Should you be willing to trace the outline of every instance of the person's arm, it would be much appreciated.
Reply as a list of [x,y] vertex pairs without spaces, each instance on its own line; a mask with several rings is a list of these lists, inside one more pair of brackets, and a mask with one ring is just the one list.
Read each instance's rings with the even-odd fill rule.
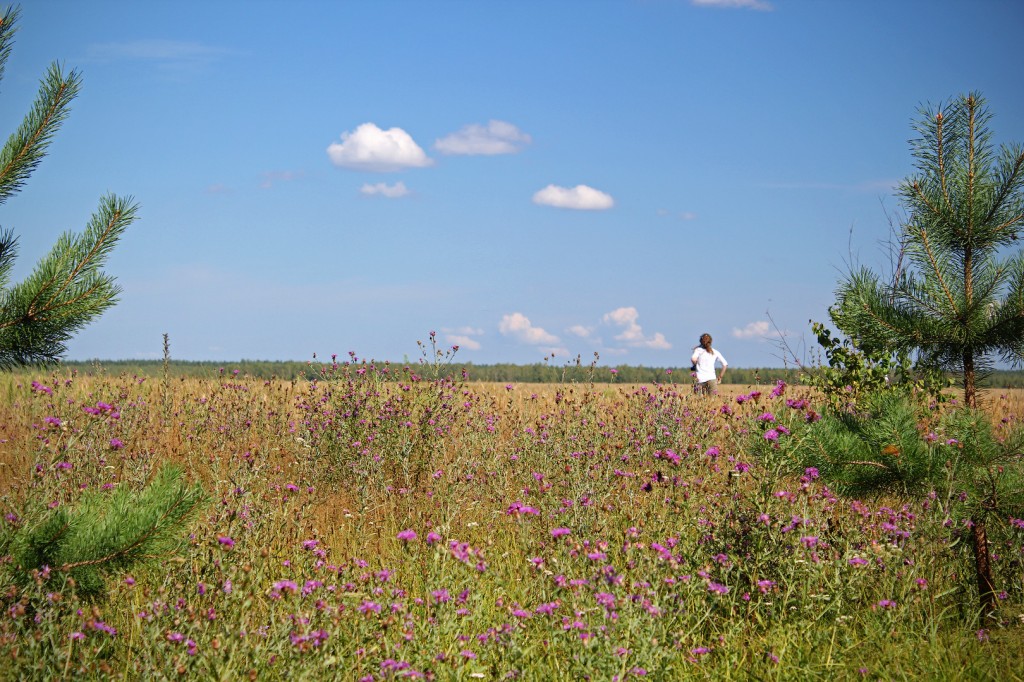
[[700,350],[701,350],[699,346],[694,349],[694,350],[691,356],[691,364],[696,364],[696,363],[698,359]]
[[718,383],[722,383],[725,373],[727,369],[728,365],[725,359],[721,354],[716,352],[717,355],[722,365],[721,373],[718,378]]

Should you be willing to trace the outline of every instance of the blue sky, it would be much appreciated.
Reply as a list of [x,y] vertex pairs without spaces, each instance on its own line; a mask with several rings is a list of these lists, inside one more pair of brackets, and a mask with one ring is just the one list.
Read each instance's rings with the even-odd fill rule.
[[601,364],[682,366],[704,330],[733,366],[779,366],[778,331],[797,349],[812,345],[808,320],[824,320],[837,280],[852,260],[882,266],[890,216],[900,213],[893,187],[914,170],[907,142],[919,107],[977,89],[988,99],[997,143],[1024,140],[1024,102],[1019,45],[1024,3],[1007,1],[628,0],[465,2],[130,2],[26,1],[2,87],[0,122],[10,134],[27,111],[48,65],[54,59],[83,72],[83,90],[45,160],[21,192],[0,207],[0,224],[20,235],[19,275],[25,275],[64,230],[81,230],[105,193],[134,196],[141,211],[105,268],[124,288],[120,303],[69,343],[69,359],[158,358],[167,332],[175,359],[307,359],[335,354],[396,360],[419,358],[416,342],[435,329],[441,346],[459,345],[460,362],[564,363],[599,352]]

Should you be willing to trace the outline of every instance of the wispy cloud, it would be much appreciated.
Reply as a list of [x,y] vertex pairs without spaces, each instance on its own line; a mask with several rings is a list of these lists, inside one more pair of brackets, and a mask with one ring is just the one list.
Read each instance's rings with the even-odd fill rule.
[[622,331],[613,338],[632,347],[640,347],[661,350],[672,349],[672,344],[659,332],[651,336],[647,336],[637,321],[639,317],[639,313],[635,307],[621,307],[604,315],[602,321],[607,324],[619,327]]
[[580,338],[590,338],[591,334],[593,333],[593,329],[582,325],[574,325],[569,328],[566,331],[571,334]]
[[365,278],[348,277],[321,283],[295,283],[263,273],[240,277],[237,272],[212,266],[187,264],[158,270],[132,283],[132,291],[148,294],[173,296],[180,292],[188,300],[202,300],[203,310],[215,310],[221,307],[250,311],[271,307],[303,306],[313,300],[320,311],[336,306],[390,306],[412,302],[418,305],[452,295],[452,290],[424,281],[404,283],[376,282]]
[[697,219],[697,214],[690,211],[681,211],[677,212],[666,209],[659,209],[656,214],[660,217],[664,217],[675,218],[684,221],[689,221]]
[[304,174],[300,171],[267,171],[262,174],[262,179],[259,186],[264,189],[268,189],[279,183],[292,181],[301,178]]
[[815,190],[837,190],[857,192],[893,192],[899,185],[902,180],[884,179],[876,179],[850,183],[835,183],[815,181],[775,182],[759,183],[759,186],[770,189]]
[[532,141],[530,135],[523,133],[513,124],[497,120],[490,120],[486,126],[478,124],[467,125],[458,131],[435,141],[434,148],[439,152],[449,155],[496,155],[517,153]]
[[614,200],[610,195],[586,185],[578,185],[572,188],[566,188],[552,184],[533,194],[533,202],[536,204],[576,210],[606,210],[614,207]]
[[691,4],[696,6],[735,9],[750,9],[762,11],[770,11],[774,9],[773,5],[765,0],[691,0]]
[[337,166],[354,170],[374,172],[392,172],[413,168],[431,166],[434,162],[404,129],[394,127],[384,131],[373,123],[369,122],[360,125],[354,131],[342,133],[340,142],[334,142],[328,146],[327,153],[331,161]]
[[89,45],[86,52],[86,60],[100,62],[134,61],[151,63],[163,69],[174,70],[202,67],[212,63],[223,57],[235,53],[231,49],[197,43],[159,39],[122,42],[114,42]]
[[372,196],[376,195],[388,198],[400,198],[408,195],[410,191],[403,182],[399,181],[392,186],[382,182],[373,184],[366,183],[360,189],[360,193],[365,195]]

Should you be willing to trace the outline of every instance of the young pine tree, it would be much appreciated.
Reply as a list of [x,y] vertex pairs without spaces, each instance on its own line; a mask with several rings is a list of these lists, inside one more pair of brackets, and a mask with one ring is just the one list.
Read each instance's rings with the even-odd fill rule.
[[[86,492],[76,506],[29,514],[26,523],[0,536],[0,555],[10,554],[7,570],[15,583],[25,584],[35,575],[56,575],[84,596],[97,597],[103,593],[105,575],[173,551],[180,543],[181,525],[206,501],[201,487],[184,483],[178,470],[165,468],[140,492],[121,487],[109,495],[96,491]],[[126,228],[135,219],[136,207],[129,199],[107,196],[81,235],[64,234],[24,281],[9,287],[16,251],[16,238],[10,229],[0,229],[0,369],[57,360],[65,351],[64,343],[80,329],[114,304],[120,289],[100,268]],[[55,63],[49,69],[30,112],[0,151],[0,205],[17,193],[45,155],[53,136],[65,119],[81,82],[77,71],[66,73]],[[9,7],[0,14],[0,79],[10,56],[18,10]]]
[[976,407],[976,384],[997,356],[1017,366],[1024,362],[1024,250],[1012,251],[1024,226],[1024,149],[1019,143],[995,150],[991,142],[990,117],[982,97],[970,93],[932,111],[924,110],[916,128],[922,137],[911,142],[918,173],[904,181],[899,189],[909,217],[902,229],[900,245],[909,262],[886,280],[868,268],[860,268],[840,283],[832,316],[838,328],[867,349],[917,352],[922,364],[953,371],[961,375],[965,403]]
[[[1016,366],[1024,362],[1024,251],[1015,247],[1024,223],[1024,148],[1019,143],[994,149],[989,124],[991,117],[981,96],[971,93],[932,110],[924,109],[916,128],[921,137],[911,142],[918,173],[904,181],[899,189],[909,218],[902,227],[900,246],[908,261],[887,279],[863,267],[841,281],[831,315],[838,328],[867,350],[916,352],[921,365],[953,371],[961,375],[964,401],[968,409],[977,408],[977,381],[998,357]],[[984,510],[996,504],[997,487],[990,486],[977,515],[971,518],[972,539],[983,613],[993,614],[995,606]]]
[[[75,333],[113,305],[120,290],[112,278],[101,271],[101,267],[126,228],[136,218],[136,207],[130,199],[107,196],[102,199],[99,208],[81,235],[64,234],[24,281],[12,286],[10,280],[17,252],[17,240],[11,229],[0,229],[0,369],[9,369],[16,366],[56,361],[65,351],[65,344]],[[69,113],[69,105],[79,91],[80,75],[73,70],[65,74],[59,65],[53,63],[42,81],[33,107],[0,151],[0,204],[18,192],[45,155],[53,136]],[[19,10],[10,6],[0,16],[0,79],[11,52]]]

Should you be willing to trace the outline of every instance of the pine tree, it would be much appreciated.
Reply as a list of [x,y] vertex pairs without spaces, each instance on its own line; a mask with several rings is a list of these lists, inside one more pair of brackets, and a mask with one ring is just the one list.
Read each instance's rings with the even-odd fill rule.
[[[176,549],[181,539],[180,527],[207,499],[200,486],[183,483],[179,469],[165,468],[141,492],[120,486],[111,494],[88,490],[76,504],[27,515],[27,523],[0,537],[0,554],[9,554],[12,560],[6,564],[14,581],[23,585],[40,576],[62,578],[82,596],[95,597],[104,594],[104,574],[153,559]],[[18,242],[11,229],[0,229],[0,369],[58,360],[65,351],[65,341],[111,306],[120,291],[112,278],[100,271],[104,262],[136,214],[136,207],[130,199],[105,196],[82,234],[64,234],[23,282],[9,287]],[[55,133],[66,118],[81,83],[79,72],[66,73],[54,62],[43,79],[34,106],[0,151],[0,205],[19,191],[44,156]],[[19,10],[9,6],[0,17],[0,79],[10,56]]]
[[976,384],[997,356],[1017,366],[1024,362],[1024,251],[1005,254],[1017,241],[1024,224],[1024,148],[1019,144],[1004,146],[997,153],[991,144],[990,115],[981,96],[972,93],[931,111],[924,109],[916,127],[921,137],[911,142],[918,173],[901,183],[900,193],[909,218],[902,230],[900,247],[908,262],[900,264],[888,282],[866,267],[852,273],[840,284],[832,317],[838,328],[867,349],[916,351],[922,364],[954,371],[961,376],[966,405],[976,407]]
[[[916,352],[921,366],[956,371],[962,378],[964,402],[970,411],[977,407],[977,380],[989,371],[996,356],[1019,367],[1024,361],[1024,250],[1012,251],[1024,226],[1024,148],[1019,143],[993,148],[989,113],[982,97],[974,92],[931,110],[923,108],[916,129],[921,136],[911,142],[918,173],[901,183],[900,193],[909,217],[900,234],[901,259],[891,278],[884,279],[868,268],[859,268],[840,283],[831,316],[837,327],[865,350]],[[991,486],[971,524],[977,582],[984,614],[991,615],[996,608],[989,556],[985,510],[997,506],[997,486]]]
[[[120,291],[113,278],[100,271],[102,266],[124,231],[135,218],[137,208],[131,199],[111,195],[103,198],[97,211],[80,235],[65,233],[24,281],[11,287],[10,280],[17,252],[17,239],[11,229],[0,229],[0,370],[22,365],[53,362],[66,352],[65,344],[74,334],[116,303]],[[50,65],[31,110],[0,151],[0,204],[18,192],[45,155],[54,135],[68,115],[70,103],[78,93],[82,79],[77,71],[64,72],[58,63]],[[9,6],[0,19],[0,79],[11,52],[19,10]]]

